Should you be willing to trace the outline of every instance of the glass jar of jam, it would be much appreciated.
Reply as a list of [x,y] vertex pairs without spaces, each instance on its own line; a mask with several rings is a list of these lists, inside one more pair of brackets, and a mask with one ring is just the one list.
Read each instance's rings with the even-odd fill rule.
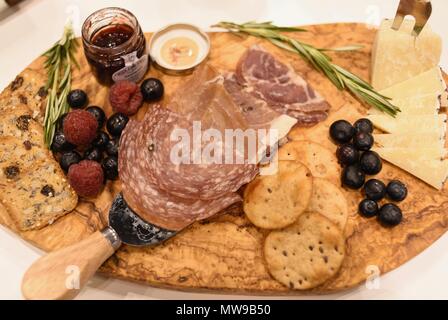
[[82,38],[85,55],[95,76],[99,82],[105,85],[109,85],[116,81],[125,80],[136,82],[140,81],[147,72],[149,65],[149,55],[147,54],[146,41],[145,37],[135,16],[127,10],[120,8],[111,7],[102,9],[95,12],[88,17],[84,23],[82,29]]

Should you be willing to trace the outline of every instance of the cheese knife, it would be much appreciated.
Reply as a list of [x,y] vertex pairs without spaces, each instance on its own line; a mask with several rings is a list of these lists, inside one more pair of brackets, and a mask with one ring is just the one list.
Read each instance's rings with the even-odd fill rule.
[[22,281],[22,293],[25,299],[71,299],[75,297],[99,268],[123,243],[134,246],[144,246],[157,245],[174,236],[178,232],[161,228],[145,221],[136,214],[127,204],[121,193],[115,197],[109,212],[109,226],[100,231],[94,233],[80,242],[48,254],[40,258],[27,270]]
[[399,6],[391,29],[399,30],[403,22],[405,17],[409,15],[415,17],[415,25],[413,31],[413,36],[418,36],[426,24],[430,17],[432,12],[432,5],[430,1],[426,0],[400,0]]

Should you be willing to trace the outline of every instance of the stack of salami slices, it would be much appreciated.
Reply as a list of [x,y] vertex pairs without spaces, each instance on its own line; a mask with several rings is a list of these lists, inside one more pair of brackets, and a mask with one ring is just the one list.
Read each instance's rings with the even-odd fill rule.
[[[182,153],[179,146],[192,150],[194,135],[193,130],[194,120],[202,131],[212,128],[223,133],[225,129],[246,129],[247,125],[240,112],[227,95],[214,70],[206,66],[197,71],[191,80],[179,89],[167,106],[152,106],[142,121],[131,120],[124,131],[120,143],[119,172],[123,187],[123,195],[130,206],[144,219],[161,227],[172,230],[179,230],[197,220],[203,219],[215,214],[241,199],[236,192],[241,186],[251,181],[258,174],[257,164],[250,164],[246,158],[244,163],[235,164],[201,158],[202,142],[199,152]],[[175,132],[184,133],[182,142],[172,137]],[[180,161],[175,156],[180,156]]]
[[[222,146],[222,155],[206,149],[214,137],[205,137],[204,134],[217,133],[225,138],[226,130],[269,129],[276,120],[282,116],[293,120],[286,121],[288,127],[284,135],[296,123],[304,124],[315,123],[325,118],[329,106],[303,79],[264,50],[258,47],[253,47],[241,58],[236,74],[229,74],[224,77],[205,64],[195,72],[192,78],[180,87],[165,106],[155,105],[150,108],[142,121],[133,119],[129,121],[121,137],[119,156],[119,173],[122,184],[123,195],[128,205],[144,219],[160,227],[171,230],[180,230],[194,222],[211,216],[231,205],[242,200],[237,191],[244,185],[253,180],[258,173],[258,167],[247,151],[248,146],[232,146],[230,152],[232,161],[228,161],[228,146]],[[286,101],[279,100],[279,96],[289,95]],[[270,91],[273,95],[267,96]]]

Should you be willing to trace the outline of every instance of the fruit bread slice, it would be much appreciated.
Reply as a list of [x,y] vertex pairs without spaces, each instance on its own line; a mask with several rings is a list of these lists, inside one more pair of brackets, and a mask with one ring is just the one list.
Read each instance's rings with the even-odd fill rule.
[[63,173],[56,161],[49,159],[44,159],[24,168],[14,167],[10,167],[4,172],[7,179],[0,180],[0,199],[19,229],[23,231],[37,229],[44,227],[52,223],[58,218],[73,210],[77,204],[77,195],[67,182]]
[[44,147],[43,127],[32,117],[32,112],[24,105],[22,104],[2,113],[2,117],[0,119],[0,136],[11,136],[22,139],[23,141],[27,140],[34,144]]
[[17,167],[22,170],[23,170],[33,165],[37,161],[43,160],[52,161],[52,156],[48,150],[41,146],[33,144],[26,140],[10,136],[0,136],[0,182],[4,181],[7,177],[7,167]]
[[23,104],[27,106],[31,111],[34,117],[41,123],[42,123],[45,112],[45,98],[47,94],[47,90],[45,89],[46,79],[45,73],[39,72],[33,69],[27,68],[20,73],[0,95],[0,110],[5,111],[15,107],[18,105]]

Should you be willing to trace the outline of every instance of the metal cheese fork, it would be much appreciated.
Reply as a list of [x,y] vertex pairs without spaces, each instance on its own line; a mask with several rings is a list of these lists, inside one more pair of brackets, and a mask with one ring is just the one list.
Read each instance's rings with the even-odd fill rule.
[[419,35],[429,19],[431,15],[432,11],[432,3],[428,0],[401,0],[391,29],[399,30],[403,22],[405,17],[409,15],[414,17],[416,22],[412,33],[415,37]]

